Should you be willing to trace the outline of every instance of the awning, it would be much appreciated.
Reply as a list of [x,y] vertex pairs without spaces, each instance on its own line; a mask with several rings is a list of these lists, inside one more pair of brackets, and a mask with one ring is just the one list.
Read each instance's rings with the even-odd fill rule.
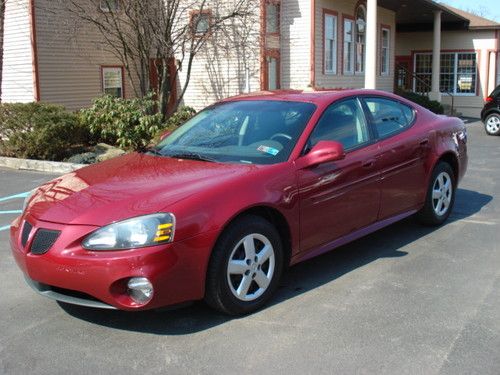
[[468,29],[469,24],[469,20],[454,12],[442,5],[430,0],[379,0],[378,5],[396,12],[396,19],[397,31],[402,32],[410,32],[433,31],[434,11],[442,11],[442,30],[459,30]]

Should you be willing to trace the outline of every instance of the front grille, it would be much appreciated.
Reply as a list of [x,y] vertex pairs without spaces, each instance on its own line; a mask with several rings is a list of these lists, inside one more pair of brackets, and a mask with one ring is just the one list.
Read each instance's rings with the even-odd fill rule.
[[49,251],[49,250],[53,245],[59,236],[61,232],[59,231],[43,229],[39,229],[35,234],[34,238],[31,245],[31,253],[36,255],[40,255],[44,254]]
[[28,221],[25,221],[22,231],[21,240],[22,246],[25,247],[28,241],[29,237],[30,234],[33,227]]

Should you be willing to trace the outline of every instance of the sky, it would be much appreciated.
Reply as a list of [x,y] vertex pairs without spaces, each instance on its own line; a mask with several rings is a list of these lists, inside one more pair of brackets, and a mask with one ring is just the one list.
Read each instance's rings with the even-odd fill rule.
[[474,11],[480,16],[500,22],[500,7],[499,0],[442,0],[438,1],[466,11]]

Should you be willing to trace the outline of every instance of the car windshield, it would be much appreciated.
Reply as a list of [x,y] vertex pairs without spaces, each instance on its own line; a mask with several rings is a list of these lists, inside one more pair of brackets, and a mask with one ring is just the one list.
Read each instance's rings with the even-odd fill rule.
[[209,107],[198,114],[149,151],[154,154],[169,157],[220,162],[230,162],[254,164],[276,164],[287,160],[297,141],[316,108],[314,104],[302,102],[276,101],[238,101],[222,103]]

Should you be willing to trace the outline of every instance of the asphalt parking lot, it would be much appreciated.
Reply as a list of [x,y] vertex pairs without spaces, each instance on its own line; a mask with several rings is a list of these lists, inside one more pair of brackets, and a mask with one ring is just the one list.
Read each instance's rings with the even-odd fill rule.
[[277,295],[266,309],[245,318],[230,319],[211,310],[200,303],[174,311],[128,313],[62,305],[38,296],[28,288],[10,253],[7,226],[22,207],[22,194],[54,176],[38,173],[0,169],[0,374],[99,374],[103,373],[186,374],[254,373],[347,374],[500,374],[500,206],[498,202],[500,183],[500,137],[487,137],[479,123],[471,123],[469,127],[470,168],[458,192],[455,209],[447,224],[437,229],[423,227],[408,219],[335,251],[292,268],[283,280]]

